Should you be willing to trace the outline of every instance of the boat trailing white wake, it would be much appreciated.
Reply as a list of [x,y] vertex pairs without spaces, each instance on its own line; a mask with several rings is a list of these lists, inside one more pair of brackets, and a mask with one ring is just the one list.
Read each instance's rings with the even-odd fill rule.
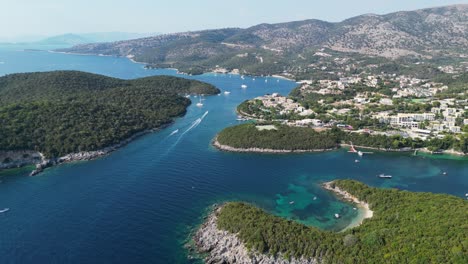
[[196,128],[203,120],[208,114],[208,111],[206,111],[201,117],[197,119],[193,122],[192,123],[190,127],[180,135],[179,139],[180,139],[187,133],[194,128]]
[[179,129],[178,129],[174,130],[174,131],[170,133],[169,137],[174,135],[178,133],[179,131]]
[[[207,111],[199,118],[198,118],[194,121],[191,124],[184,132],[182,132],[172,146],[169,147],[164,155],[165,155],[171,151],[180,141],[184,136],[186,134],[193,129],[200,125],[205,117],[208,115],[209,111]],[[175,131],[172,133],[174,133]]]

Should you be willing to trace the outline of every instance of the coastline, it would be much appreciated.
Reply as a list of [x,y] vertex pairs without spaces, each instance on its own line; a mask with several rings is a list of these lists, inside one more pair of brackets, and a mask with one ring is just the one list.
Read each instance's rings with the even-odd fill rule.
[[305,153],[324,152],[336,150],[336,148],[326,149],[321,149],[299,150],[281,150],[273,149],[251,148],[237,148],[226,145],[222,145],[217,139],[217,135],[213,141],[212,140],[212,145],[218,149],[218,150],[230,152],[247,153],[263,153],[280,154],[301,153]]
[[[220,264],[243,263],[257,263],[272,264],[276,263],[283,264],[316,264],[321,263],[321,259],[307,259],[302,257],[298,259],[293,258],[289,259],[285,258],[281,254],[274,256],[267,254],[248,250],[242,241],[234,234],[218,228],[217,223],[218,216],[224,206],[214,204],[212,210],[198,229],[193,237],[195,248],[198,253],[205,254],[204,261],[207,263]],[[356,197],[348,192],[334,185],[334,181],[323,183],[322,186],[323,188],[334,193],[343,200],[354,203],[362,212],[358,218],[339,232],[343,232],[352,228],[362,225],[365,219],[369,219],[373,217],[374,212],[370,208],[368,203],[360,200]]]
[[205,221],[196,232],[193,238],[197,251],[201,253],[205,253],[208,255],[204,258],[205,263],[218,264],[242,263],[249,264],[259,263],[266,264],[317,264],[321,262],[314,259],[308,259],[302,258],[298,259],[292,258],[289,260],[280,256],[273,256],[255,252],[249,251],[240,239],[236,235],[224,230],[220,230],[217,225],[217,216],[223,207],[222,205],[220,206],[215,206],[212,212],[207,216]]
[[132,141],[144,135],[158,131],[166,128],[173,124],[173,122],[160,126],[162,127],[151,129],[138,132],[134,134],[128,138],[123,140],[116,144],[100,149],[92,151],[84,151],[80,152],[70,153],[64,156],[56,158],[46,159],[43,154],[39,152],[27,151],[8,151],[8,152],[20,154],[24,152],[28,153],[30,152],[36,154],[30,156],[35,157],[40,156],[40,160],[36,158],[36,162],[30,161],[26,162],[19,160],[13,161],[13,166],[8,166],[0,167],[0,170],[6,169],[17,168],[32,165],[36,166],[34,170],[30,174],[30,176],[35,176],[39,174],[48,168],[62,164],[67,163],[78,161],[86,161],[93,160],[98,158],[109,154],[128,144]]
[[[413,149],[415,148],[405,149],[389,149],[373,147],[366,146],[354,145],[354,147],[358,148],[374,150],[384,152],[414,152],[414,151],[427,153],[433,155],[439,155],[434,153],[426,148],[419,148]],[[456,151],[452,149],[448,150],[445,150],[441,153],[439,154],[466,157],[468,156],[468,153],[465,154],[465,153],[457,151]],[[341,148],[342,147],[349,147],[352,145],[345,143],[340,143]]]
[[[112,57],[121,58],[125,58],[131,61],[132,63],[139,64],[149,67],[149,69],[159,69],[157,68],[153,68],[150,63],[138,61],[134,59],[134,55],[130,54],[125,56],[99,54],[87,53],[70,52],[51,50],[46,50],[51,53],[68,54],[72,55],[89,56]],[[297,81],[295,80],[281,75],[275,74],[270,76],[273,78],[280,79],[281,79],[293,82]],[[191,74],[179,71],[179,69],[170,67],[166,67],[168,68],[159,68],[162,69],[166,69],[178,71],[176,72],[183,75],[193,75]],[[203,73],[198,75],[206,74],[207,73],[211,73],[215,74],[216,73],[220,73],[213,70],[209,70],[207,71],[203,71]],[[257,77],[263,77],[258,75],[253,74],[242,74],[246,76]],[[227,72],[224,74],[241,75],[240,73],[236,73],[231,71],[232,72]]]
[[271,76],[274,78],[286,80],[293,82],[297,82],[295,81],[297,80],[293,79],[280,75],[275,74]]
[[[333,151],[345,147],[350,147],[350,144],[340,143],[337,148],[323,149],[297,150],[291,150],[281,149],[283,150],[276,149],[272,149],[254,148],[256,147],[248,148],[237,148],[226,145],[221,144],[217,139],[217,135],[212,141],[212,145],[219,150],[228,152],[247,153],[261,153],[280,154],[303,153],[313,153]],[[435,154],[425,148],[417,149],[386,149],[373,147],[361,146],[354,145],[354,147],[390,153],[392,152],[397,153],[408,153],[416,151],[421,152],[428,154],[432,154],[428,157],[435,156],[443,156],[443,155],[459,157],[463,158],[468,157],[468,154],[452,150],[447,150],[439,154]]]
[[370,208],[368,203],[360,200],[356,197],[348,192],[339,188],[338,186],[334,186],[334,182],[333,181],[322,184],[322,187],[327,190],[332,192],[338,196],[343,200],[350,202],[357,205],[356,206],[363,212],[346,227],[339,232],[342,232],[355,227],[361,226],[365,219],[369,219],[373,217],[374,212]]

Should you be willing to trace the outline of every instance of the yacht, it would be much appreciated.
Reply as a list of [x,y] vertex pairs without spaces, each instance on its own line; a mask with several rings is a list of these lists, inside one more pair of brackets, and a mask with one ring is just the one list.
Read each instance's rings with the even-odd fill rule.
[[227,95],[231,93],[230,91],[224,91],[224,94]]
[[241,88],[247,88],[247,85],[243,84],[242,83]]
[[393,177],[390,175],[381,174],[377,176],[380,178],[386,179],[390,179]]
[[198,107],[202,107],[203,105],[202,100],[200,95],[199,102],[195,105]]

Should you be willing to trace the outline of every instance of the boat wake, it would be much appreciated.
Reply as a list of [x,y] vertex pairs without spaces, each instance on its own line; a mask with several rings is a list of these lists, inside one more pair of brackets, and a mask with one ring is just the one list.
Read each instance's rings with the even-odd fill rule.
[[197,119],[193,122],[192,123],[190,127],[182,133],[176,142],[176,143],[187,133],[191,130],[195,128],[199,125],[200,125],[203,120],[208,114],[210,112],[206,111],[201,117]]
[[[198,118],[194,121],[191,124],[185,131],[181,133],[177,139],[167,150],[164,154],[163,156],[167,155],[180,141],[186,134],[192,130],[200,125],[205,117],[208,115],[209,111],[206,111],[202,116]],[[177,132],[178,134],[178,129],[174,131],[173,131],[170,136],[175,135]]]

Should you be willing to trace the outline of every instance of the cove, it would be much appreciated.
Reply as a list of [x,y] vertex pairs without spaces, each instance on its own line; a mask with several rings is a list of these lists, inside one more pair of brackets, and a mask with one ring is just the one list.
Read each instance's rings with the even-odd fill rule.
[[[205,97],[203,108],[196,107],[197,98],[193,98],[187,114],[165,130],[144,136],[108,156],[96,160],[62,165],[50,169],[36,177],[28,177],[29,170],[23,169],[0,172],[0,208],[11,208],[8,212],[0,215],[0,252],[3,263],[194,263],[200,260],[186,258],[188,253],[184,246],[191,231],[200,223],[205,212],[212,204],[235,200],[247,201],[275,214],[324,229],[337,230],[349,224],[356,216],[353,206],[342,202],[321,188],[319,184],[329,180],[350,178],[378,187],[451,194],[462,197],[468,192],[468,168],[466,160],[451,160],[395,153],[380,153],[364,156],[360,163],[355,163],[356,156],[343,150],[321,153],[283,155],[227,153],[218,151],[210,145],[213,137],[225,127],[237,124],[235,108],[242,101],[268,93],[278,92],[285,95],[297,85],[292,82],[270,78],[241,78],[236,75],[205,74],[200,76],[182,76],[212,83],[223,91],[232,91],[229,95]],[[45,52],[24,52],[19,48],[0,49],[0,75],[17,72],[45,71],[64,69],[80,70],[128,79],[154,75],[178,75],[172,70],[149,70],[124,58],[70,55]],[[382,180],[375,176],[382,173],[394,175],[391,180]],[[335,220],[334,213],[339,213],[342,217]],[[241,84],[246,84],[248,88],[242,89]],[[207,112],[206,117],[197,122]],[[178,133],[170,134],[178,129]]]

